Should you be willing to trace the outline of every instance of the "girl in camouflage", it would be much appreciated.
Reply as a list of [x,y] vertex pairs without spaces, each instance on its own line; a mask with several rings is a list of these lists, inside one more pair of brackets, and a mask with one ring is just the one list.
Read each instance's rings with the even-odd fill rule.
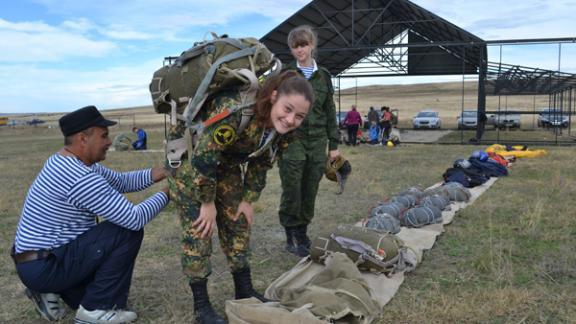
[[315,100],[306,119],[296,131],[296,138],[283,153],[279,162],[279,170],[283,189],[279,213],[280,223],[285,229],[287,239],[286,244],[286,251],[303,257],[309,254],[310,241],[307,235],[307,228],[314,215],[315,201],[320,181],[324,172],[327,157],[326,148],[328,146],[330,160],[336,160],[340,154],[338,149],[339,135],[333,98],[333,89],[330,73],[325,69],[317,65],[314,56],[318,38],[310,26],[300,26],[293,29],[288,36],[288,44],[295,61],[288,65],[287,69],[296,71],[308,79],[314,90]]
[[[249,264],[249,254],[250,228],[253,221],[252,203],[256,201],[265,185],[266,172],[272,167],[276,152],[281,150],[287,134],[298,127],[305,118],[314,99],[312,88],[306,80],[293,71],[286,71],[267,79],[256,95],[256,102],[253,107],[254,115],[245,127],[239,128],[243,110],[239,109],[227,117],[210,124],[199,134],[189,161],[183,161],[177,169],[173,169],[169,178],[170,192],[181,220],[182,230],[182,267],[189,280],[194,296],[194,309],[199,323],[225,323],[221,317],[213,311],[207,292],[207,278],[211,272],[210,256],[212,252],[211,236],[217,225],[220,244],[233,274],[236,299],[254,297],[264,300],[263,296],[253,289]],[[206,106],[204,120],[208,120],[233,106],[241,104],[242,98],[238,89],[231,89],[217,94]],[[186,128],[183,122],[171,128],[169,139],[184,137]],[[243,173],[241,165],[246,165]]]

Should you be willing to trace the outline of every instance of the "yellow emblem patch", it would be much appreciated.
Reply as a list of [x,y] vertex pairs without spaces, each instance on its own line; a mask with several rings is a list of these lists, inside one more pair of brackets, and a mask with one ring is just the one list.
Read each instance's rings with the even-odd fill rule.
[[221,125],[216,128],[213,134],[213,138],[214,140],[218,145],[225,146],[229,145],[235,141],[236,135],[235,131],[230,125],[224,124],[225,125]]

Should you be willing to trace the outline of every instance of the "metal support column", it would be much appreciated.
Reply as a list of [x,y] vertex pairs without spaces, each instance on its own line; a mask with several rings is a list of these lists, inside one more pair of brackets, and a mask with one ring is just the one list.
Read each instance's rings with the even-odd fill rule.
[[486,111],[486,100],[485,85],[487,70],[487,61],[485,57],[486,53],[486,47],[484,46],[480,48],[479,55],[479,63],[478,67],[479,71],[478,84],[478,104],[477,106],[478,118],[476,134],[476,141],[480,142],[484,132],[487,118],[485,111]]

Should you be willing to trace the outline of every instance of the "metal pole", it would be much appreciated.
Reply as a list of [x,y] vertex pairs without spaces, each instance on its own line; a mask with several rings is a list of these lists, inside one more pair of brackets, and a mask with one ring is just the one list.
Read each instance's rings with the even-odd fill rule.
[[[486,101],[485,84],[487,69],[487,63],[485,58],[486,52],[486,46],[480,47],[479,56],[479,65],[478,88],[478,116],[486,116],[485,111]],[[477,142],[480,142],[485,128],[485,123],[484,118],[478,120],[476,135]]]

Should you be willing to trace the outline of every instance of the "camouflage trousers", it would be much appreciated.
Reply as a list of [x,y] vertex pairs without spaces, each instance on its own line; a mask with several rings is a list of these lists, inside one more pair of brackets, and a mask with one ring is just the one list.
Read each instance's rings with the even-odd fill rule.
[[[239,217],[237,221],[233,221],[238,206],[242,199],[243,188],[242,181],[242,175],[240,166],[226,168],[219,168],[217,176],[217,191],[215,203],[217,211],[216,219],[218,236],[220,245],[232,272],[249,266],[249,255],[250,227],[244,217]],[[190,162],[184,160],[182,164],[168,179],[171,199],[175,205],[180,219],[182,232],[181,237],[182,248],[181,261],[184,274],[188,277],[191,282],[208,277],[212,270],[210,259],[212,252],[212,237],[199,238],[191,224],[199,217],[200,203],[191,199],[192,182]]]
[[321,140],[317,141],[304,141],[292,143],[281,159],[278,163],[280,176],[282,185],[282,193],[279,212],[280,224],[285,227],[290,227],[304,225],[308,225],[314,216],[315,203],[320,181],[321,181],[326,165],[326,140]]

